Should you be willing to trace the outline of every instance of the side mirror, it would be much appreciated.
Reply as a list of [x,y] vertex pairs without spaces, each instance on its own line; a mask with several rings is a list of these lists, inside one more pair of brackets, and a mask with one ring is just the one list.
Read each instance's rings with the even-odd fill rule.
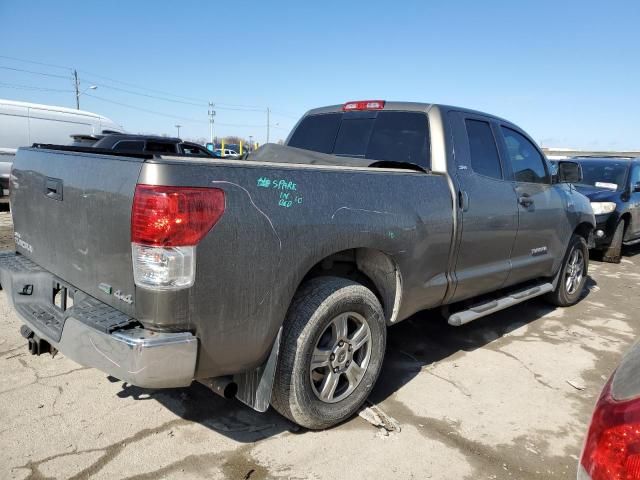
[[634,186],[633,187],[633,192],[640,192],[640,182],[636,182]]
[[566,161],[558,161],[558,171],[557,178],[559,183],[578,183],[582,180],[583,176],[582,169],[580,164],[576,162]]

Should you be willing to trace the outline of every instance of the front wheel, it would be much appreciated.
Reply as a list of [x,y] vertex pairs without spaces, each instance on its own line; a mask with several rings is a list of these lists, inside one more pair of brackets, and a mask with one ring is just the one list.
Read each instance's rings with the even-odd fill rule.
[[579,300],[586,282],[588,270],[588,247],[584,238],[574,234],[571,239],[561,267],[560,275],[555,289],[546,296],[547,300],[554,305],[565,307],[576,304]]
[[335,277],[318,277],[304,284],[295,296],[286,318],[272,395],[272,404],[277,411],[297,424],[310,429],[320,429],[332,426],[352,416],[368,397],[378,377],[384,356],[386,341],[385,317],[379,301],[370,289],[351,280]]

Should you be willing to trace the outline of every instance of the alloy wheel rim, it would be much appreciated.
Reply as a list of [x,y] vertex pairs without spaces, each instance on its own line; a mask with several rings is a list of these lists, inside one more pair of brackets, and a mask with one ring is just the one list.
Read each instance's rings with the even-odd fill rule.
[[371,357],[371,330],[365,318],[356,312],[346,312],[333,318],[319,337],[314,348],[310,365],[310,376],[312,389],[317,398],[326,403],[336,403],[348,397],[358,386],[365,374]]
[[566,292],[570,295],[574,294],[580,286],[584,275],[584,257],[583,252],[579,249],[574,249],[570,257],[567,265],[565,283]]

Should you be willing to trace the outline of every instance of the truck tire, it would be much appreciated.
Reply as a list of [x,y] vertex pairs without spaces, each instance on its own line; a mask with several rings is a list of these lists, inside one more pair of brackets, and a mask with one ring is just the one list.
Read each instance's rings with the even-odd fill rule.
[[603,256],[602,258],[604,262],[613,263],[620,263],[621,259],[621,253],[624,234],[626,224],[624,220],[620,220],[617,225],[610,245],[605,249],[603,251]]
[[272,394],[271,404],[279,413],[301,426],[311,429],[323,429],[337,424],[353,415],[368,397],[376,381],[382,366],[386,344],[386,325],[382,306],[372,291],[361,284],[348,279],[327,276],[314,278],[304,284],[295,295],[284,323],[281,345]]
[[588,270],[588,247],[585,239],[581,236],[574,234],[571,239],[561,267],[560,276],[556,288],[546,296],[547,301],[556,306],[566,307],[576,304],[579,300],[586,282]]

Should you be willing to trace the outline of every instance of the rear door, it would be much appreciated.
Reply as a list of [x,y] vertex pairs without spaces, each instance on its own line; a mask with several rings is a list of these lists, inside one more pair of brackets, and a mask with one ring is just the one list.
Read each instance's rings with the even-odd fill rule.
[[502,286],[507,279],[510,271],[510,255],[516,235],[518,214],[515,193],[500,155],[496,140],[495,122],[490,118],[464,112],[449,112],[449,118],[455,142],[455,170],[451,174],[456,176],[459,187],[458,198],[458,207],[461,211],[462,224],[455,270],[457,285],[452,301],[456,301],[498,289]]
[[554,259],[564,256],[567,240],[571,234],[566,209],[566,202],[559,187],[552,184],[550,172],[544,156],[531,140],[522,132],[510,125],[503,124],[499,126],[503,155],[508,161],[513,178],[518,210],[518,230],[511,257],[511,272],[507,283],[510,285],[540,277],[547,277],[553,275]]
[[37,149],[20,149],[17,154],[12,174],[11,197],[17,250],[64,281],[129,314],[133,314],[133,304],[116,298],[113,294],[119,290],[122,298],[135,295],[131,255],[131,237],[130,230],[132,202],[143,159]]

